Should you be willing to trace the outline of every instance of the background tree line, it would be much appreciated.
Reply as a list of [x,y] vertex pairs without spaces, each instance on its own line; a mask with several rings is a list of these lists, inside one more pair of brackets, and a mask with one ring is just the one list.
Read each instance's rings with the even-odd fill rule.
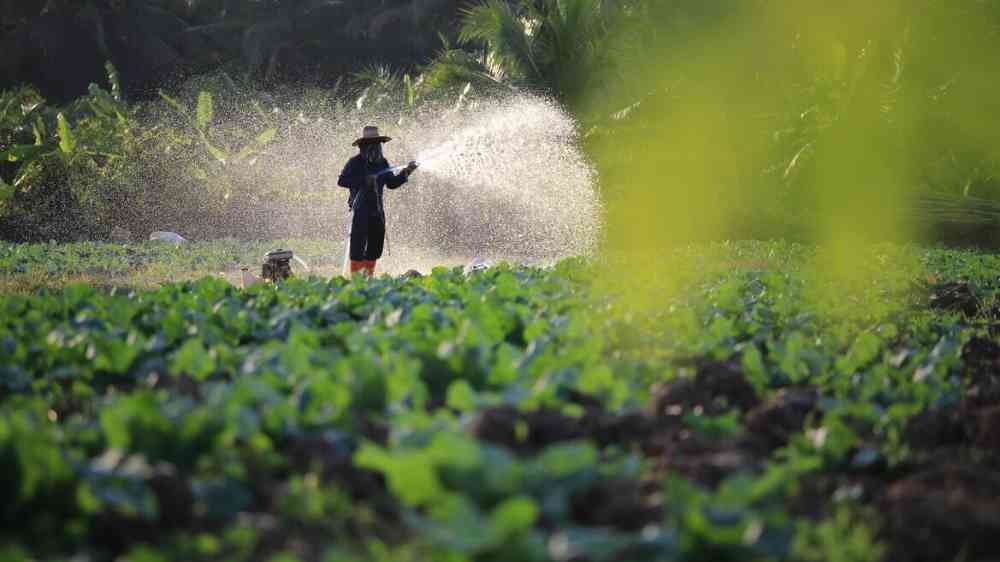
[[121,74],[122,87],[127,96],[152,97],[164,83],[219,69],[270,84],[289,82],[332,85],[339,77],[373,61],[404,69],[425,62],[439,45],[439,34],[454,36],[460,0],[3,0],[0,4],[0,20],[3,26],[0,48],[0,89],[23,83],[34,85],[46,98],[63,103],[87,92],[88,85],[101,79],[105,62],[111,61]]
[[[848,2],[832,6],[818,0],[762,2],[758,0],[485,0],[468,3],[444,0],[262,0],[8,1],[2,3],[4,46],[0,60],[10,108],[33,107],[13,85],[31,83],[35,95],[55,105],[70,102],[106,73],[107,60],[118,70],[121,98],[163,104],[156,91],[172,84],[215,84],[217,102],[225,98],[224,86],[251,91],[265,105],[289,85],[313,87],[321,102],[404,107],[440,98],[529,90],[556,97],[578,117],[585,146],[599,170],[605,198],[612,201],[645,185],[689,186],[685,193],[661,189],[666,199],[681,197],[705,211],[696,226],[677,215],[680,234],[810,237],[813,215],[863,217],[856,230],[878,237],[912,232],[913,222],[935,238],[996,244],[1000,223],[1000,142],[992,122],[1000,76],[1000,2],[993,0]],[[10,110],[0,143],[35,143],[25,112]],[[25,166],[9,160],[0,172],[9,187]],[[195,105],[198,92],[189,91],[184,103]]]

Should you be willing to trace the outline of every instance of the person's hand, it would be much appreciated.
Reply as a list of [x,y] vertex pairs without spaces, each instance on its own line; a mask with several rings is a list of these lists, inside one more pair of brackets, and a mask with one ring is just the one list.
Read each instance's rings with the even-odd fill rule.
[[404,175],[408,177],[414,171],[418,168],[419,164],[415,161],[411,161],[403,171]]

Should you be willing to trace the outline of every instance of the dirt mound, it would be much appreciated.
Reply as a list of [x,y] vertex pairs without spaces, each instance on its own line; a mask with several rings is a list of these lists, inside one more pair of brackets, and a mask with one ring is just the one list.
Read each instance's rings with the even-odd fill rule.
[[684,430],[674,434],[671,440],[663,446],[656,465],[657,472],[664,473],[670,471],[679,473],[700,484],[710,488],[715,488],[728,477],[738,472],[760,473],[768,457],[753,440],[744,438],[711,441],[691,431]]
[[[569,400],[584,408],[584,415],[575,418],[547,409],[524,412],[508,406],[484,410],[470,426],[470,432],[478,439],[522,453],[532,453],[558,442],[579,439],[588,439],[602,446],[633,447],[652,460],[657,472],[677,471],[704,485],[714,487],[729,475],[742,470],[757,471],[762,467],[770,450],[770,440],[763,446],[759,436],[748,434],[722,438],[706,435],[684,424],[685,414],[717,416],[735,409],[745,413],[761,405],[755,390],[746,380],[737,360],[701,362],[694,377],[671,380],[656,389],[646,411],[606,414],[599,399],[573,392],[568,393]],[[791,391],[779,394],[776,400],[762,408],[756,419],[762,424],[774,423],[779,425],[768,429],[765,435],[775,434],[773,441],[787,439],[786,433],[801,427],[806,414],[817,401],[818,392]],[[627,493],[624,500],[640,513],[644,513]],[[606,492],[604,487],[587,492],[590,499]]]
[[966,386],[965,409],[978,409],[1000,404],[1000,346],[995,341],[977,337],[971,339],[963,346],[961,354],[962,361],[965,368]]
[[591,526],[613,527],[627,531],[638,531],[647,525],[660,523],[663,515],[662,507],[656,501],[658,485],[653,484],[645,485],[639,482],[628,480],[599,480],[582,492],[574,495],[570,500],[573,519],[580,524]]
[[942,447],[963,445],[967,440],[967,432],[959,411],[955,409],[928,409],[910,419],[904,432],[904,437],[907,443],[916,450],[931,450]]
[[583,416],[572,417],[550,409],[542,409],[526,412],[507,406],[483,410],[469,428],[470,433],[478,439],[522,453],[536,452],[552,444],[577,439],[589,439],[602,446],[615,445],[625,447],[631,445],[642,446],[657,429],[657,422],[638,412],[628,412],[621,414],[606,414],[598,406],[590,405]]
[[739,362],[735,359],[724,361],[716,361],[704,363],[699,366],[694,377],[671,380],[654,389],[651,404],[651,414],[657,417],[677,417],[689,412],[701,413],[705,415],[715,416],[726,412],[734,407],[744,412],[756,406],[759,402],[755,389],[747,382]]
[[555,411],[544,409],[527,412],[523,412],[511,406],[503,406],[482,411],[470,428],[471,433],[480,440],[521,452],[530,452],[537,451],[555,443],[582,438],[586,436],[585,428],[580,419],[567,416]]
[[353,447],[343,434],[335,432],[328,432],[321,434],[300,436],[294,439],[288,444],[287,451],[291,469],[296,472],[304,473],[316,470],[323,479],[341,483],[354,499],[369,499],[382,496],[386,490],[384,478],[380,474],[360,469],[353,464]]
[[157,499],[159,514],[158,526],[162,529],[179,529],[188,526],[193,518],[194,496],[189,482],[173,468],[158,467],[149,482],[150,487]]
[[996,452],[1000,452],[1000,405],[996,405],[985,409],[977,413],[975,417],[975,446],[984,449]]
[[973,371],[992,370],[997,371],[1000,366],[1000,344],[990,339],[979,337],[973,337],[962,346],[961,353],[961,358],[965,366]]
[[940,310],[960,312],[968,316],[975,316],[980,309],[981,304],[971,285],[964,282],[946,282],[930,286],[929,306],[934,309]]
[[894,483],[880,503],[886,522],[883,532],[890,545],[890,551],[886,559],[901,562],[936,562],[959,559],[971,562],[997,560],[996,536],[1000,536],[1000,473],[981,467],[951,464],[925,470]]
[[793,434],[802,430],[807,418],[816,408],[820,398],[819,390],[811,387],[792,387],[779,390],[769,401],[753,409],[747,414],[745,424],[747,429],[755,438],[760,440],[769,451],[785,445]]

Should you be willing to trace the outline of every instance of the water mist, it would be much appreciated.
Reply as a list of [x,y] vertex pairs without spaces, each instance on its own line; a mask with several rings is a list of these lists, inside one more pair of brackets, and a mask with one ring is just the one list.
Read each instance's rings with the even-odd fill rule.
[[[458,107],[428,105],[411,111],[343,110],[301,110],[287,107],[272,110],[283,114],[275,139],[256,157],[217,168],[209,174],[208,182],[226,180],[238,190],[256,195],[237,219],[235,236],[247,239],[282,237],[330,239],[330,253],[339,262],[350,217],[347,207],[348,190],[336,186],[340,170],[357,151],[352,145],[365,125],[375,125],[393,140],[384,146],[385,156],[396,169],[414,159],[421,165],[401,189],[385,191],[388,233],[387,254],[379,267],[384,272],[459,263],[477,257],[495,260],[542,262],[593,251],[599,234],[602,213],[595,174],[579,148],[575,122],[557,103],[537,96],[518,94],[499,99],[484,100]],[[260,111],[241,117],[239,109],[221,115],[212,132],[245,131],[254,127]],[[143,169],[142,178],[156,177],[157,169]],[[187,164],[163,161],[160,168]],[[185,224],[171,225],[178,232],[186,233]]]

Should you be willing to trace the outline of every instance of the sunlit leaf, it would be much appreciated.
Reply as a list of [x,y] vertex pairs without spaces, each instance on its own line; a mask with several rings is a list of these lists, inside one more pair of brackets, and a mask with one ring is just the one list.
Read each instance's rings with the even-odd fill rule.
[[215,362],[208,352],[199,338],[191,338],[176,352],[171,363],[171,370],[178,374],[186,374],[196,379],[204,379],[215,370]]
[[258,145],[266,145],[273,141],[276,135],[277,131],[275,128],[269,128],[262,132],[256,137],[256,141]]
[[537,503],[529,497],[523,496],[515,496],[504,501],[494,509],[490,517],[492,529],[501,536],[508,536],[528,530],[535,524],[540,512]]
[[197,105],[196,123],[199,129],[205,129],[210,125],[214,117],[214,105],[212,93],[205,91],[199,93]]
[[60,140],[59,145],[60,149],[63,153],[68,155],[73,153],[76,148],[76,141],[67,119],[61,111],[57,116],[58,124],[58,136]]
[[161,98],[169,105],[179,113],[186,115],[188,112],[187,108],[178,100],[168,95],[160,89],[158,93]]

